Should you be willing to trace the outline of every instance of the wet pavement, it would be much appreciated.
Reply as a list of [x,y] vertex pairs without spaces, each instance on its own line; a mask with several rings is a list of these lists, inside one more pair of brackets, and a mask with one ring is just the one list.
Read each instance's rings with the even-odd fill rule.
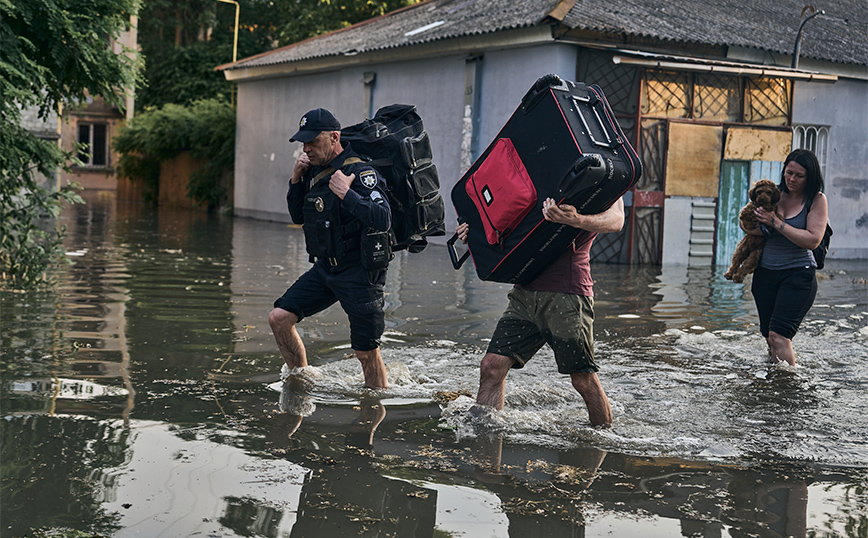
[[111,193],[88,193],[89,203],[66,211],[68,267],[59,269],[57,286],[37,293],[2,292],[2,345],[0,537],[38,536],[35,529],[70,529],[102,536],[186,537],[453,536],[582,536],[702,537],[868,536],[868,289],[868,261],[830,261],[821,275],[817,300],[796,340],[797,368],[768,365],[748,287],[723,280],[723,270],[595,265],[597,357],[616,420],[612,428],[590,428],[584,406],[545,347],[525,369],[509,373],[505,410],[479,421],[467,413],[477,386],[479,359],[506,301],[507,285],[478,281],[470,263],[456,272],[442,244],[418,254],[400,253],[390,267],[387,289],[387,334],[382,348],[391,386],[385,391],[364,390],[358,361],[351,357],[345,315],[336,307],[299,325],[312,367],[291,387],[279,382],[280,359],[266,321],[272,302],[308,265],[301,230],[281,224],[116,203]]

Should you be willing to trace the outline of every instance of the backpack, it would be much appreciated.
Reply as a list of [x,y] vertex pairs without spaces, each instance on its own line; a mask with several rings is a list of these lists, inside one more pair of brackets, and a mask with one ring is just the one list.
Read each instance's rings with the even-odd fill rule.
[[830,238],[833,233],[833,231],[829,224],[827,223],[823,238],[817,248],[813,249],[812,251],[817,267],[815,267],[819,270],[824,268],[824,261],[830,245]]
[[[825,231],[820,243],[816,248],[812,250],[812,253],[816,263],[816,269],[819,270],[823,269],[826,255],[830,245],[830,237],[834,233],[827,220]],[[807,211],[810,211],[813,199],[807,203]]]
[[341,129],[341,139],[350,143],[354,151],[370,160],[367,164],[373,166],[386,180],[392,216],[393,251],[406,249],[410,252],[420,252],[428,245],[426,237],[445,235],[445,206],[439,191],[440,185],[437,170],[432,161],[432,152],[429,139],[414,105],[395,104],[379,109],[373,118]]

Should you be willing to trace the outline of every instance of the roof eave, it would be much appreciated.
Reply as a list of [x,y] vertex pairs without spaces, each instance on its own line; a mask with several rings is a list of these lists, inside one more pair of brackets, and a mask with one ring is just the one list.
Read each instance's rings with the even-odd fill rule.
[[556,43],[550,24],[533,26],[462,37],[444,39],[422,43],[415,43],[401,46],[317,57],[249,67],[228,65],[218,67],[228,81],[240,82],[258,79],[307,74],[334,70],[352,66],[420,59],[529,46],[534,45]]

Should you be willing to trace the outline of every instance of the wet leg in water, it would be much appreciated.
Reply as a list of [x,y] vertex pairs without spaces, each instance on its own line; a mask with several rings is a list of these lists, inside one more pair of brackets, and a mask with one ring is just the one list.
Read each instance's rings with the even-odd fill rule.
[[770,358],[775,362],[786,362],[791,366],[795,366],[795,356],[791,340],[770,330],[767,340]]

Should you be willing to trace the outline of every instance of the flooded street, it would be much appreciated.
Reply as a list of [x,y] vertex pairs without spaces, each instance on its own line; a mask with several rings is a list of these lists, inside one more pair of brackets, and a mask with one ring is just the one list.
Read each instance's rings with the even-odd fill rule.
[[89,193],[89,203],[66,210],[66,246],[72,265],[58,269],[58,284],[45,292],[2,293],[2,345],[0,538],[41,536],[36,529],[71,529],[106,537],[604,537],[867,537],[868,526],[868,261],[829,261],[820,275],[817,299],[794,342],[797,368],[769,365],[748,286],[723,280],[724,267],[701,269],[594,265],[596,300],[595,343],[601,381],[611,400],[615,423],[611,428],[590,428],[584,404],[545,347],[526,367],[507,376],[506,409],[482,420],[468,415],[478,385],[479,361],[506,301],[507,285],[479,281],[470,263],[454,271],[444,245],[431,245],[422,254],[399,253],[390,266],[386,292],[387,329],[382,349],[391,387],[382,391],[363,390],[361,368],[351,352],[345,315],[337,306],[298,325],[311,365],[297,386],[285,387],[279,376],[282,363],[266,320],[273,301],[309,266],[301,229],[277,223],[165,210],[115,202],[112,193]]

